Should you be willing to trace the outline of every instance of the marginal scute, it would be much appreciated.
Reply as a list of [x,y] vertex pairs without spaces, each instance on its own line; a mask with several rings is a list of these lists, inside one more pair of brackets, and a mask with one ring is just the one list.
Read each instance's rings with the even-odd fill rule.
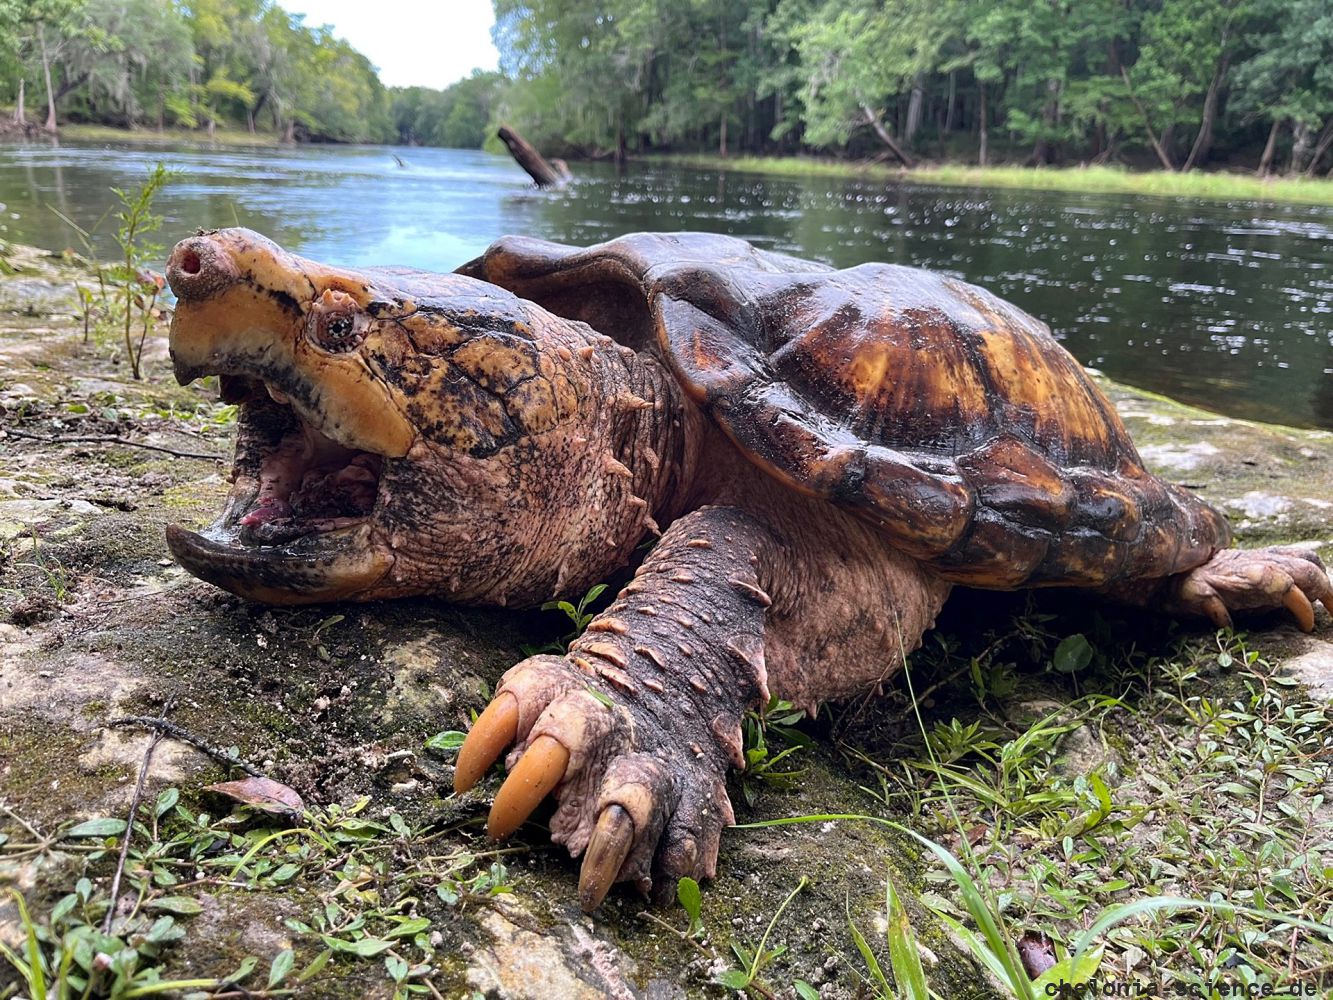
[[1012,521],[1037,529],[1053,532],[1069,520],[1071,506],[1077,501],[1065,471],[1057,467],[1044,455],[1011,434],[1003,433],[981,447],[959,457],[957,464],[965,480],[972,484],[982,505],[996,511]]
[[840,271],[708,233],[636,234],[584,249],[530,239],[505,238],[461,269],[637,347],[653,343],[686,392],[757,466],[789,487],[847,508],[878,527],[896,546],[955,581],[996,588],[1051,584],[1098,586],[1123,578],[1164,576],[1199,564],[1230,539],[1224,519],[1192,495],[1148,474],[1111,403],[1043,323],[983,289],[944,275],[892,264],[868,264]]

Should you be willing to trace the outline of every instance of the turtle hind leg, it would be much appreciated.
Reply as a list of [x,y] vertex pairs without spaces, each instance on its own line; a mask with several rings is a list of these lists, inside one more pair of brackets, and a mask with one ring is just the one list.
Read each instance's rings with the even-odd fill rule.
[[1233,612],[1288,610],[1304,632],[1311,632],[1315,624],[1314,602],[1320,602],[1333,615],[1333,586],[1320,558],[1308,549],[1280,546],[1253,550],[1225,549],[1218,552],[1206,563],[1171,579],[1166,608],[1175,613],[1207,617],[1218,627],[1230,627]]

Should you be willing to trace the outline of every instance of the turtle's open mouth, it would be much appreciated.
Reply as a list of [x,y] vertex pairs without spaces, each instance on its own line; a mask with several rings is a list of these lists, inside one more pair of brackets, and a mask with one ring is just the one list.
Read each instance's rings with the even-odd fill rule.
[[299,416],[281,391],[266,383],[237,376],[222,376],[224,398],[238,402],[241,412],[238,435],[235,483],[239,486],[217,527],[233,529],[238,542],[250,545],[278,545],[309,535],[353,526],[368,519],[378,498],[384,456],[338,444]]
[[392,560],[375,533],[375,511],[384,498],[384,472],[393,459],[338,443],[304,419],[281,391],[262,379],[237,375],[221,375],[221,398],[238,406],[238,426],[231,492],[219,517],[198,533],[173,525],[166,530],[172,554],[190,573],[241,595],[273,603],[302,603],[356,595],[385,574]]

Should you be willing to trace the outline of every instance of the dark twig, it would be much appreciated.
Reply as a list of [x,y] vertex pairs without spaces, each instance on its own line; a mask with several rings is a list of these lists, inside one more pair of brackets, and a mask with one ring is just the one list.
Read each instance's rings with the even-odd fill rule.
[[[117,864],[110,887],[110,901],[102,928],[102,934],[109,934],[115,916],[121,881],[126,863],[138,810],[142,800],[143,793],[153,754],[164,735],[161,731],[154,731],[144,755],[131,801],[126,830],[122,842]],[[162,709],[162,722],[174,704],[175,699],[174,695],[168,698]]]
[[32,836],[43,843],[53,843],[55,838],[49,838],[40,833],[37,829],[21,816],[4,803],[0,801],[0,812],[3,812],[20,825]]
[[236,767],[253,777],[265,777],[264,772],[247,762],[232,755],[226,750],[210,743],[179,726],[160,717],[142,716],[131,716],[110,720],[106,725],[110,727],[136,726],[152,730],[160,737],[168,737],[192,746],[223,765]]
[[42,435],[6,427],[4,433],[18,438],[32,440],[47,444],[98,443],[118,444],[141,449],[164,453],[177,457],[219,461],[223,461],[223,456],[179,450],[132,440],[113,435],[86,435],[54,436]]

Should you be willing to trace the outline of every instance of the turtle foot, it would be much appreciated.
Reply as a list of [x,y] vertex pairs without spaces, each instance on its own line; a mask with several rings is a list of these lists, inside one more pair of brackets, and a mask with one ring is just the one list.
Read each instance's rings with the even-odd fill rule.
[[669,899],[680,877],[711,878],[715,873],[721,829],[735,820],[724,784],[728,767],[743,767],[741,720],[746,710],[767,700],[763,631],[770,600],[756,573],[772,543],[765,529],[749,515],[731,508],[703,508],[677,520],[614,602],[591,622],[565,656],[534,656],[509,669],[460,750],[454,781],[457,791],[467,791],[508,747],[509,774],[495,798],[489,821],[490,835],[500,839],[517,829],[549,793],[559,802],[550,822],[551,838],[583,858],[579,897],[585,910],[595,909],[615,882],[627,882]]
[[1312,632],[1315,622],[1314,602],[1320,602],[1333,615],[1333,586],[1321,560],[1311,550],[1295,547],[1271,547],[1257,550],[1226,549],[1217,553],[1205,564],[1174,579],[1169,604],[1173,611],[1207,617],[1218,627],[1230,627],[1232,613],[1240,611],[1268,611],[1286,607],[1304,632]]
[[547,795],[554,791],[558,806],[550,821],[551,838],[583,858],[579,884],[580,905],[587,912],[597,908],[615,882],[631,882],[645,893],[655,887],[668,897],[680,877],[707,878],[715,874],[721,829],[735,821],[724,783],[730,753],[715,739],[694,731],[685,712],[666,723],[636,698],[595,681],[570,657],[538,656],[522,662],[506,673],[494,699],[478,719],[460,751],[455,772],[455,789],[468,791],[507,747],[509,772],[493,803],[487,830],[494,839],[507,837],[521,826]]

